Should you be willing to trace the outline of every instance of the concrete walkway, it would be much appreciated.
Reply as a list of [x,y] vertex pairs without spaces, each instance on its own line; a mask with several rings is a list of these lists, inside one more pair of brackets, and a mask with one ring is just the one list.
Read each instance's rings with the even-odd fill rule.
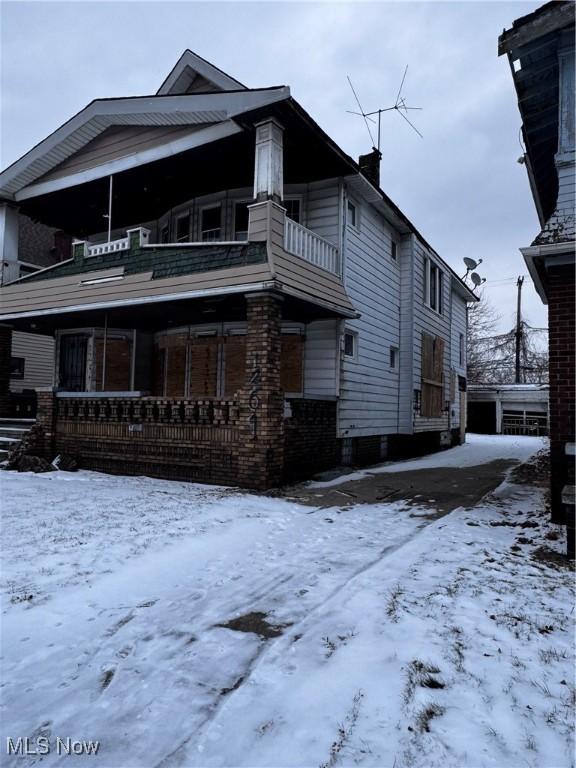
[[367,476],[324,488],[312,487],[305,483],[285,488],[281,493],[283,497],[305,505],[323,508],[347,506],[404,500],[415,505],[432,506],[437,512],[431,513],[430,518],[439,517],[459,507],[471,508],[504,480],[507,470],[516,465],[516,461],[499,459],[492,462],[464,468],[437,468],[408,471],[380,473],[367,471]]

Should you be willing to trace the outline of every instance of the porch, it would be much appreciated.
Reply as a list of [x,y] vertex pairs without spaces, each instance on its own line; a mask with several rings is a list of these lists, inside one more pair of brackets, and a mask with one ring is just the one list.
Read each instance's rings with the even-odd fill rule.
[[[55,388],[38,392],[38,422],[44,429],[44,441],[38,452],[51,459],[58,454],[74,455],[83,468],[122,474],[139,474],[183,480],[266,488],[297,479],[333,465],[337,458],[336,419],[340,334],[339,318],[323,309],[271,291],[263,291],[167,304],[75,312],[36,319],[44,333],[51,324],[56,337]],[[212,317],[212,321],[183,324],[182,319],[197,320]]]

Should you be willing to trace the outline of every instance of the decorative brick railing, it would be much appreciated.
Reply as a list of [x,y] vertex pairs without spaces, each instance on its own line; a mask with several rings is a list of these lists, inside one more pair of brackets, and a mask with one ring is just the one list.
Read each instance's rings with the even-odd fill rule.
[[96,397],[57,397],[57,417],[59,421],[123,423],[136,424],[159,424],[205,426],[236,426],[239,420],[239,407],[237,401],[216,399],[198,400],[155,398],[151,397],[133,398],[118,398],[110,397],[100,398]]

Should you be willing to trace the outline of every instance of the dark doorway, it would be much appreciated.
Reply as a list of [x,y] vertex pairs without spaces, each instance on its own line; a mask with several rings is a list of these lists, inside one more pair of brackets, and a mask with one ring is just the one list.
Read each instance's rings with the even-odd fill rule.
[[485,434],[496,434],[496,402],[469,402],[468,403],[467,432]]

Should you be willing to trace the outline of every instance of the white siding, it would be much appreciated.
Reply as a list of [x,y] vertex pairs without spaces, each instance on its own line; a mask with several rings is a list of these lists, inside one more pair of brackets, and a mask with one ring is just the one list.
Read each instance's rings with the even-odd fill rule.
[[346,328],[358,332],[358,351],[357,360],[342,357],[339,410],[339,435],[347,437],[392,434],[398,432],[399,371],[389,367],[390,346],[400,347],[400,253],[398,263],[391,259],[391,229],[380,214],[359,200],[355,200],[358,214],[358,230],[347,226],[344,263],[344,279],[347,292],[356,308],[362,315],[359,319],[346,321]]
[[[456,376],[454,398],[451,398],[451,427],[454,428],[460,425],[460,397],[466,394],[460,392],[458,386],[458,376],[466,377],[466,345],[467,317],[466,304],[464,300],[454,292],[451,292],[451,375]],[[460,362],[460,334],[462,334],[464,341],[463,357],[462,364]]]
[[[444,384],[443,403],[448,399],[450,382],[450,348],[451,344],[449,315],[450,309],[450,276],[442,264],[423,244],[416,240],[414,251],[414,298],[413,302],[414,320],[414,334],[413,339],[414,351],[413,374],[413,388],[421,391],[421,338],[423,332],[443,338],[445,343],[444,366]],[[426,257],[430,258],[443,270],[443,291],[442,300],[443,310],[441,314],[427,306],[424,301],[424,262]],[[445,413],[439,418],[424,418],[419,415],[414,416],[414,432],[418,432],[449,429],[450,416]]]
[[413,255],[415,238],[408,235],[401,244],[399,251],[401,281],[400,286],[400,369],[399,426],[399,433],[406,434],[413,434],[413,393],[414,333],[414,314],[413,310],[414,296],[414,286]]
[[304,353],[304,396],[313,398],[334,397],[337,393],[337,369],[339,358],[338,320],[331,319],[311,322],[307,326]]
[[10,383],[10,389],[14,392],[20,392],[25,389],[35,389],[39,387],[48,387],[53,385],[54,363],[54,340],[50,337],[14,331],[12,339],[12,357],[23,357],[25,360],[24,379],[11,378]]
[[339,199],[340,189],[337,179],[308,184],[304,218],[304,223],[306,227],[335,245],[339,247]]

